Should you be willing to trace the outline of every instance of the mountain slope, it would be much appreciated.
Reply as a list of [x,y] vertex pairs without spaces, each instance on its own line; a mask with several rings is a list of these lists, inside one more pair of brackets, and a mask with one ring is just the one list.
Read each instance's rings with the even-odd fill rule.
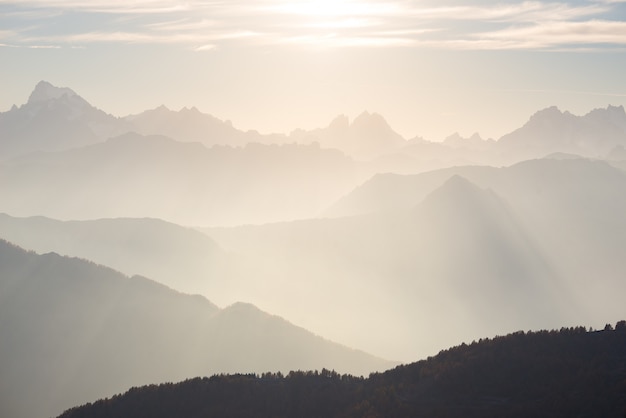
[[588,332],[582,327],[532,333],[521,332],[442,351],[436,356],[361,380],[324,370],[320,373],[292,373],[287,376],[265,374],[261,376],[241,375],[188,380],[180,383],[136,388],[122,395],[66,411],[61,418],[115,418],[136,417],[138,408],[147,416],[155,418],[176,416],[182,418],[201,416],[274,417],[387,417],[432,416],[451,418],[472,416],[487,417],[572,417],[622,416],[626,408],[624,390],[626,383],[626,321],[619,321],[615,330],[608,326],[604,331]]
[[[322,330],[334,338],[392,358],[406,359],[416,355],[430,355],[439,347],[458,343],[460,339],[505,332],[519,327],[534,328],[560,323],[575,307],[569,296],[558,294],[560,282],[544,254],[505,201],[493,192],[482,189],[459,177],[453,177],[413,208],[345,218],[303,221],[254,227],[214,228],[206,230],[222,247],[246,256],[257,279],[262,277],[262,288],[250,281],[243,289],[256,289],[248,298],[262,305],[273,306],[276,312],[294,318],[311,330]],[[285,299],[278,296],[279,289],[301,297]],[[320,303],[326,308],[319,313]]]
[[322,339],[277,317],[271,316],[249,305],[237,304],[221,310],[202,297],[185,295],[138,276],[129,278],[109,269],[86,261],[58,256],[53,253],[42,255],[27,252],[4,241],[0,241],[0,370],[3,378],[0,384],[0,415],[18,418],[51,416],[73,405],[116,393],[133,386],[223,372],[255,372],[327,367],[360,374],[387,367],[389,363]]
[[[64,255],[82,258],[113,268],[128,275],[139,275],[150,278],[167,286],[186,293],[210,295],[210,290],[218,286],[231,258],[213,240],[198,231],[155,219],[136,219],[124,218],[87,221],[59,221],[43,217],[17,218],[0,213],[0,237],[24,248],[41,253],[54,252]],[[225,298],[219,298],[220,304],[232,302],[236,298],[231,298],[229,302],[224,302]]]

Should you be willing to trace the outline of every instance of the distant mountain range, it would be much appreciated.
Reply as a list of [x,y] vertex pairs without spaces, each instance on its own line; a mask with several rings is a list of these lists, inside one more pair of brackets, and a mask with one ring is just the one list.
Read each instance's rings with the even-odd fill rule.
[[107,217],[153,217],[188,225],[235,225],[245,223],[261,223],[312,217],[368,177],[352,160],[337,150],[323,149],[316,145],[274,145],[250,144],[242,148],[219,146],[207,148],[198,143],[178,142],[163,136],[146,136],[130,133],[96,144],[65,151],[32,153],[0,163],[0,192],[5,197],[0,204],[0,211],[20,216],[42,215],[62,219],[91,219]]
[[532,158],[540,158],[554,152],[565,152],[592,158],[605,158],[611,153],[626,146],[626,114],[623,107],[609,106],[605,109],[595,109],[583,116],[576,116],[552,106],[533,115],[525,125],[497,140],[483,140],[477,133],[466,139],[457,134],[450,135],[443,143],[432,142],[417,138],[407,141],[394,131],[380,114],[364,112],[350,123],[346,116],[338,116],[327,127],[308,131],[296,130],[288,134],[274,134],[262,135],[255,131],[242,131],[235,128],[232,123],[201,112],[192,107],[174,111],[163,106],[134,115],[115,117],[100,110],[88,103],[71,89],[56,87],[45,81],[40,81],[25,104],[0,114],[0,160],[35,151],[55,151],[94,144],[125,133],[134,132],[144,135],[164,135],[183,142],[199,142],[208,147],[216,145],[243,146],[249,143],[278,144],[296,143],[305,144],[317,142],[324,148],[336,149],[358,160],[369,161],[384,157],[387,164],[393,161],[400,165],[405,158],[404,172],[412,165],[412,171],[437,168],[449,163],[509,164]]
[[227,226],[285,221],[315,217],[363,182],[379,173],[413,174],[455,166],[490,164],[495,166],[557,154],[609,159],[614,166],[626,168],[626,114],[621,106],[597,109],[582,117],[550,108],[534,114],[526,125],[496,141],[482,139],[478,134],[466,139],[455,133],[440,144],[416,138],[407,141],[395,132],[379,114],[364,112],[351,122],[344,116],[337,117],[328,127],[309,131],[297,130],[289,134],[261,135],[254,131],[244,132],[223,121],[192,108],[173,111],[162,106],[139,114],[120,118],[107,114],[89,104],[71,89],[56,87],[43,81],[36,86],[27,103],[0,114],[0,192],[5,198],[0,204],[0,211],[17,216],[46,216],[59,219],[87,219],[121,217],[153,217],[188,225]]
[[506,162],[515,162],[532,158],[536,158],[556,152],[570,153],[592,158],[605,158],[615,150],[622,149],[626,144],[626,114],[623,106],[609,106],[605,109],[595,109],[583,116],[576,116],[568,112],[562,112],[556,107],[551,107],[535,113],[524,126],[500,138],[497,143],[497,150]]
[[328,148],[337,149],[359,158],[370,158],[399,149],[406,142],[391,129],[381,115],[364,112],[350,125],[346,117],[340,117],[334,120],[328,128],[315,130],[310,132],[298,130],[289,135],[281,134],[262,135],[255,131],[244,132],[233,127],[231,121],[222,121],[210,115],[202,113],[195,108],[184,108],[179,111],[173,111],[163,106],[134,115],[118,118],[104,112],[89,104],[71,89],[56,87],[45,81],[40,81],[31,94],[27,103],[0,114],[0,159],[37,151],[57,151],[94,144],[125,133],[133,132],[145,135],[164,135],[183,142],[198,142],[208,147],[216,145],[241,146],[251,143],[274,144],[300,143],[305,144],[317,142]]
[[283,371],[327,368],[345,372],[363,374],[390,367],[388,362],[325,340],[289,323],[281,318],[264,313],[252,305],[239,303],[221,310],[203,297],[186,295],[139,276],[129,278],[111,269],[79,259],[63,257],[53,253],[38,255],[0,240],[0,406],[0,416],[17,418],[53,416],[72,406],[123,391],[133,386],[184,379],[188,377],[218,373]]

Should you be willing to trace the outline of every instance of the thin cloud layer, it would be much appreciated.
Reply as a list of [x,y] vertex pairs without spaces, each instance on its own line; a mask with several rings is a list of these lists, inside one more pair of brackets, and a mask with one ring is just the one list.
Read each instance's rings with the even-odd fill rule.
[[193,50],[202,51],[239,46],[276,45],[288,46],[299,45],[328,48],[341,47],[401,47],[463,49],[597,49],[626,46],[626,0],[570,1],[511,1],[494,4],[477,0],[471,3],[408,1],[348,0],[286,1],[274,0],[216,1],[191,0],[183,3],[163,0],[105,1],[67,0],[0,0],[0,45],[26,47],[42,46],[83,47],[96,43],[176,44]]

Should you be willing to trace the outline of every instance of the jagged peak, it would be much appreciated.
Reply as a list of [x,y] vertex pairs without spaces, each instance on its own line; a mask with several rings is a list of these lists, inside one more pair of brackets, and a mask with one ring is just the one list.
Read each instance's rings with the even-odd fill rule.
[[371,113],[367,111],[364,111],[356,117],[352,122],[352,126],[355,126],[374,123],[389,127],[387,122],[382,115],[375,112]]
[[348,128],[349,126],[349,119],[346,115],[342,114],[336,117],[330,122],[329,127],[331,129],[339,129],[343,130]]
[[607,110],[611,112],[624,114],[626,112],[623,105],[616,106],[610,105],[608,105]]
[[469,139],[473,141],[484,141],[484,140],[480,135],[478,132],[475,132]]
[[626,112],[622,105],[616,106],[608,105],[607,108],[598,108],[594,109],[585,115],[585,118],[600,118],[607,117],[614,121],[619,120],[626,121]]
[[560,116],[564,114],[557,106],[552,106],[545,108],[538,111],[531,116],[531,120],[544,117],[555,116]]
[[444,142],[458,141],[463,139],[459,133],[458,132],[454,132],[454,133],[446,137],[443,142],[446,143]]
[[42,102],[54,99],[58,99],[64,96],[71,97],[78,96],[72,89],[65,87],[57,87],[46,81],[43,80],[38,83],[28,99],[28,103]]

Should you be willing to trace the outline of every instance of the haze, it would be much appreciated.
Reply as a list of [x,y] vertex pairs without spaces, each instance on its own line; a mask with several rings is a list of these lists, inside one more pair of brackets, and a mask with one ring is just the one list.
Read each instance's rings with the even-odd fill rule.
[[626,223],[626,2],[613,0],[557,2],[305,1],[160,1],[0,0],[0,377],[0,416],[41,418],[139,386],[214,374],[323,369],[364,375],[429,357],[448,347],[510,332],[580,326],[599,328],[625,319]]

